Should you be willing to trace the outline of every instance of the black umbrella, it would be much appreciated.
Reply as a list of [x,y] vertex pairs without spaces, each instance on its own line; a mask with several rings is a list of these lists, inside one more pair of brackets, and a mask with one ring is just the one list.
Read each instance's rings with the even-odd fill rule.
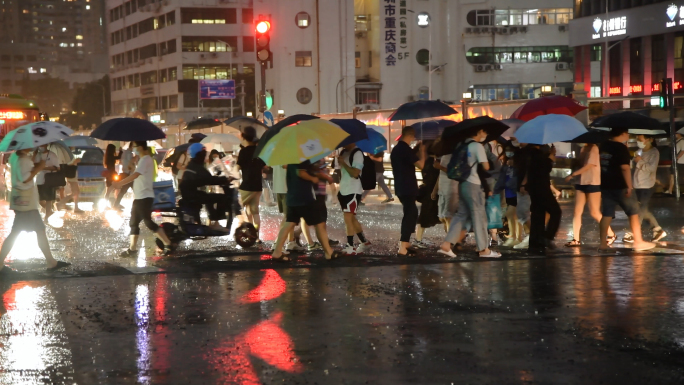
[[455,125],[446,128],[442,134],[442,154],[451,153],[454,147],[461,142],[472,136],[482,129],[486,131],[488,135],[484,142],[495,140],[510,127],[500,121],[487,116],[483,116],[471,119],[466,119]]
[[242,133],[242,129],[248,126],[252,126],[257,131],[257,137],[261,137],[264,133],[264,132],[270,128],[262,122],[252,117],[242,116],[237,116],[224,121],[224,124],[237,129]]
[[366,128],[366,124],[356,119],[331,119],[330,122],[336,124],[350,135],[340,143],[338,147],[342,147],[368,138],[368,136]]
[[599,144],[604,142],[608,140],[608,132],[601,130],[591,130],[571,140],[564,142],[569,143],[580,143],[595,144]]
[[315,119],[319,119],[319,117],[310,115],[302,114],[296,114],[283,119],[270,128],[261,136],[258,144],[254,154],[254,158],[257,158],[260,153],[263,149],[268,141],[285,127],[295,124],[301,121],[305,121]]
[[135,118],[114,118],[103,123],[92,132],[90,136],[98,139],[110,141],[146,141],[166,138],[166,134],[162,130],[152,123],[146,120]]
[[589,126],[592,127],[603,127],[615,129],[636,129],[660,131],[662,128],[660,122],[657,120],[644,115],[639,114],[629,111],[625,111],[618,113],[602,116],[594,120]]
[[222,124],[220,120],[212,118],[201,118],[188,122],[184,130],[193,130],[210,128],[219,126]]
[[453,115],[459,113],[448,105],[438,100],[421,100],[402,104],[389,118],[390,121],[408,120],[413,120],[430,118]]

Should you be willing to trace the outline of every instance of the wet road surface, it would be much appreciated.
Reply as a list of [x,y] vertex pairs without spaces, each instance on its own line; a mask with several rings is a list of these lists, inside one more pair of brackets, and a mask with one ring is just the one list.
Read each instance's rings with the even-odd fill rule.
[[[77,218],[67,214],[49,230],[55,256],[75,264],[61,272],[47,274],[41,269],[42,257],[29,235],[17,246],[7,263],[23,272],[17,282],[0,282],[2,298],[0,327],[0,384],[214,384],[480,384],[484,383],[597,384],[681,384],[684,380],[684,250],[677,220],[684,206],[662,199],[658,214],[670,235],[655,253],[633,253],[621,247],[614,255],[597,253],[591,244],[579,250],[562,249],[546,257],[505,250],[502,260],[480,260],[471,249],[447,261],[428,250],[415,259],[392,257],[400,207],[365,206],[359,217],[374,245],[373,255],[345,258],[332,262],[323,261],[321,255],[301,256],[292,265],[272,262],[266,250],[237,250],[232,243],[215,239],[190,243],[173,259],[155,256],[150,237],[145,238],[147,247],[136,260],[115,257],[125,247],[126,219],[105,210]],[[268,207],[262,237],[268,241],[277,227],[277,218]],[[332,209],[329,225],[334,238],[342,239],[340,214]],[[434,243],[440,242],[441,230],[429,228],[426,239]],[[6,235],[11,223],[4,205],[1,232]],[[595,225],[584,228],[588,240],[597,232]],[[616,230],[627,223],[618,216]],[[561,231],[568,232],[567,214]]]

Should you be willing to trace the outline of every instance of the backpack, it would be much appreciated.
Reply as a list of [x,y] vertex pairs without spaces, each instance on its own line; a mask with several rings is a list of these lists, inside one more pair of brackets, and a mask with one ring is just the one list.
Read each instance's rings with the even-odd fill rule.
[[465,182],[469,177],[472,171],[472,166],[468,162],[468,145],[473,141],[468,141],[456,147],[452,154],[452,156],[447,166],[447,174],[448,178],[460,182]]
[[[362,153],[364,161],[363,167],[359,176],[364,191],[374,190],[377,186],[377,182],[375,172],[375,164],[371,158]],[[357,151],[362,151],[356,147],[351,153],[349,157],[352,160]]]
[[175,152],[171,155],[167,157],[164,160],[162,164],[163,167],[171,167],[173,175],[177,175],[179,170],[177,167],[178,162],[181,156],[182,155],[187,153],[184,151],[173,151]]

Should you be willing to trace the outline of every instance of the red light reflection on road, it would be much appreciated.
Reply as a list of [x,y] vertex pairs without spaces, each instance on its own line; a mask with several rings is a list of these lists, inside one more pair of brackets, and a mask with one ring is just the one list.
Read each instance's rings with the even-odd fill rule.
[[274,269],[267,269],[265,275],[258,286],[247,293],[241,298],[240,302],[244,304],[271,300],[280,297],[286,290],[286,283]]

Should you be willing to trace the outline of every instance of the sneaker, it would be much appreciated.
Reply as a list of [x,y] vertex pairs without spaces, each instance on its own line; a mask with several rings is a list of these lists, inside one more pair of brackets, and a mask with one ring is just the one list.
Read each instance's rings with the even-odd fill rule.
[[500,258],[501,256],[501,254],[495,251],[490,249],[488,254],[479,254],[479,257],[486,258]]
[[312,244],[308,245],[308,251],[312,251],[321,250],[323,249],[321,244],[319,242],[315,242]]
[[356,255],[357,253],[356,249],[351,245],[348,244],[342,251],[343,254],[348,255]]
[[623,243],[632,243],[634,242],[634,238],[632,233],[628,232],[624,235],[622,242],[623,240]]
[[304,251],[304,247],[298,245],[297,242],[293,241],[292,241],[287,244],[286,249],[288,251]]
[[356,252],[360,254],[363,253],[367,252],[370,249],[371,243],[372,242],[368,241],[364,243],[362,243],[356,248]]
[[529,235],[523,239],[523,241],[514,246],[513,245],[513,249],[527,249],[529,246]]
[[119,254],[120,257],[129,258],[133,257],[137,257],[139,252],[140,251],[136,250],[127,249],[127,250]]
[[521,242],[514,238],[510,238],[501,246],[506,247],[513,247],[517,245]]
[[340,244],[340,241],[331,239],[329,239],[329,244],[331,247],[336,246]]
[[458,256],[451,250],[445,251],[441,249],[438,249],[437,252],[438,253],[451,258],[455,258]]
[[424,249],[428,247],[424,242],[415,240],[417,241],[412,242],[412,246],[418,249]]
[[381,202],[382,204],[386,204],[392,202],[394,202],[394,198],[388,198],[386,199]]
[[656,242],[662,239],[667,236],[667,234],[662,228],[659,230],[654,230],[652,241],[652,242]]

